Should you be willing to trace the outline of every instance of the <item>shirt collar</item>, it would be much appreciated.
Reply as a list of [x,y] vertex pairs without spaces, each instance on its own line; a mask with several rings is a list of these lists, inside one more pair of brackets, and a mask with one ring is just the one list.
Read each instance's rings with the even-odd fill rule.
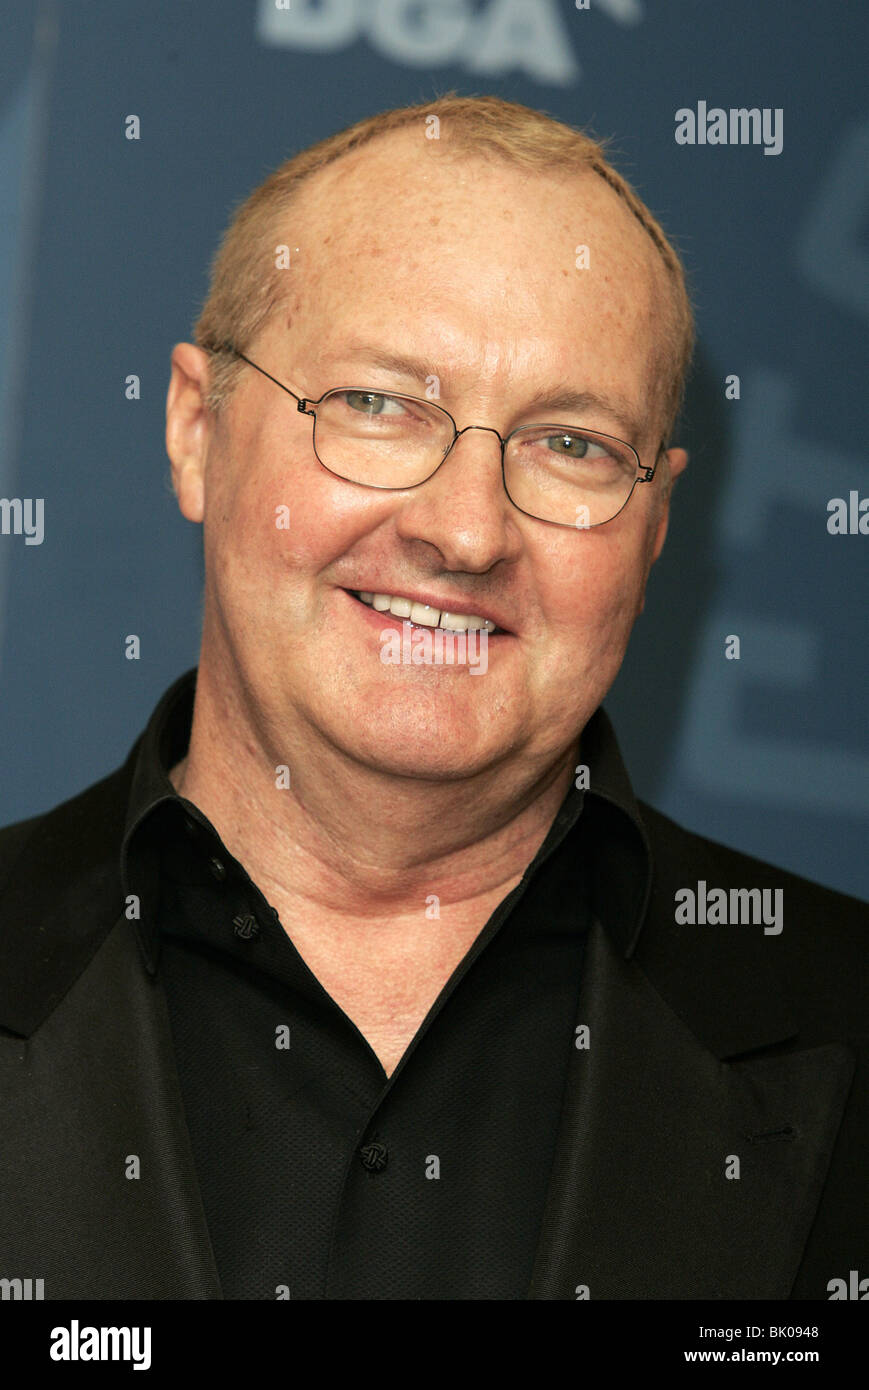
[[[582,735],[576,785],[569,790],[538,853],[526,872],[530,877],[575,828],[581,846],[591,870],[592,908],[625,956],[633,954],[651,894],[652,866],[648,839],[611,723],[602,706],[590,719]],[[119,862],[125,899],[135,892],[140,900],[140,915],[136,920],[140,944],[148,968],[153,974],[160,958],[156,912],[141,910],[142,896],[153,904],[155,896],[139,890],[155,886],[159,863],[159,844],[155,830],[170,818],[201,836],[220,842],[216,829],[193,803],[179,796],[167,774],[186,754],[190,738],[197,673],[195,666],[178,678],[161,697],[138,743]],[[587,790],[580,769],[588,768]]]

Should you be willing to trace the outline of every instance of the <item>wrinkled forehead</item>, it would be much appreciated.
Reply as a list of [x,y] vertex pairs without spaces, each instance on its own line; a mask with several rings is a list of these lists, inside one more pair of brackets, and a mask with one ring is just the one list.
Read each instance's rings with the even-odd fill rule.
[[658,375],[659,326],[667,307],[666,272],[647,233],[615,192],[595,172],[567,173],[524,168],[499,157],[440,150],[422,134],[400,132],[346,156],[312,176],[299,191],[295,205],[281,217],[275,236],[292,248],[282,322],[301,339],[326,347],[352,330],[356,336],[432,332],[431,352],[471,351],[471,342],[502,343],[505,353],[536,340],[542,355],[575,355],[582,367],[594,353],[600,371],[636,377],[639,392],[649,401]]

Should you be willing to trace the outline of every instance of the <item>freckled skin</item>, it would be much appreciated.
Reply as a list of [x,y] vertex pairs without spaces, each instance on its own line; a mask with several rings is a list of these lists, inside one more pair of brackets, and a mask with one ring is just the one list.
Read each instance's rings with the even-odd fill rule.
[[[431,890],[456,903],[513,880],[532,856],[570,782],[580,732],[615,678],[666,530],[663,460],[655,483],[638,485],[626,509],[608,525],[584,531],[547,525],[518,513],[502,490],[498,441],[482,431],[464,435],[433,479],[402,494],[353,486],[321,469],[312,451],[311,423],[274,384],[247,368],[224,415],[212,420],[197,409],[207,358],[186,343],[175,348],[166,437],[181,511],[205,526],[206,598],[197,707],[184,787],[263,877],[343,912],[375,900],[406,913]],[[558,383],[628,396],[648,428],[635,442],[645,463],[653,463],[662,424],[653,414],[654,325],[662,315],[664,271],[645,232],[602,179],[534,174],[498,161],[452,160],[441,143],[400,131],[319,173],[276,237],[296,245],[285,304],[247,348],[248,356],[299,394],[316,398],[332,386],[359,385],[425,396],[425,379],[400,378],[345,354],[350,335],[429,360],[440,381],[440,402],[459,423],[493,426],[503,435],[528,419],[525,404],[538,390]],[[342,587],[467,594],[458,611],[502,609],[517,636],[489,645],[489,670],[478,678],[461,669],[383,665],[376,633],[360,620]],[[292,768],[293,797],[274,792],[274,766]],[[620,434],[611,418],[571,422]],[[575,269],[575,247],[590,247],[590,269]],[[275,528],[275,508],[289,505],[290,530]],[[669,470],[680,472],[687,456],[673,448]],[[327,859],[340,839],[342,869]]]

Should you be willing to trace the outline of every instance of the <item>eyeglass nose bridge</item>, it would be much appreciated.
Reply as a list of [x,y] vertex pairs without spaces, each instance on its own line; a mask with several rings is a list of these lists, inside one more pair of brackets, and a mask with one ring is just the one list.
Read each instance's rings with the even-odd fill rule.
[[477,425],[464,427],[462,430],[455,429],[454,437],[451,443],[445,452],[440,462],[442,464],[447,458],[454,448],[459,438],[466,433],[477,430],[480,431],[494,433],[499,442],[501,457],[502,469],[503,471],[506,441],[494,427],[489,427]]

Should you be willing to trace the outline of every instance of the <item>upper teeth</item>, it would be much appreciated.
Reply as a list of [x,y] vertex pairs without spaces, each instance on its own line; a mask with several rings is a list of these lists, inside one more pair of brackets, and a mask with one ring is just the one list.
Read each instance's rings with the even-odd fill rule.
[[381,612],[390,611],[392,615],[422,625],[460,631],[466,631],[470,629],[482,629],[492,633],[497,625],[492,621],[479,616],[455,613],[433,607],[402,596],[394,596],[381,593],[359,592],[358,597],[366,604]]

